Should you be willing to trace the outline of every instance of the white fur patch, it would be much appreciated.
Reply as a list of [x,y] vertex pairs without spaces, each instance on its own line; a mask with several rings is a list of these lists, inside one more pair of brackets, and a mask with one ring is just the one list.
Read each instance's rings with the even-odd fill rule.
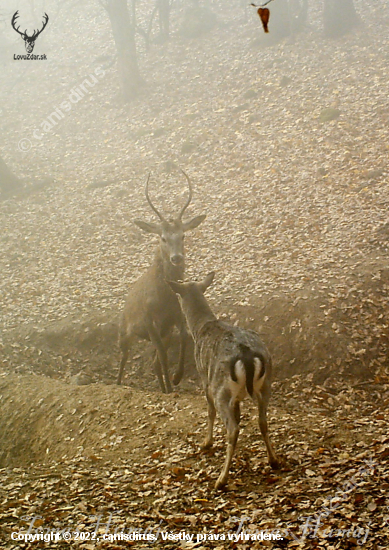
[[[234,401],[237,399],[241,401],[248,395],[246,384],[246,371],[242,361],[238,360],[234,365],[234,369],[237,380],[236,382],[230,378],[229,381],[229,388],[231,392],[231,397]],[[254,362],[253,391],[253,396],[259,393],[264,383],[266,372],[261,376],[262,364],[261,360],[255,356]]]
[[231,392],[232,396],[231,396],[233,400],[243,400],[247,396],[246,381],[246,373],[244,365],[242,361],[238,360],[234,365],[234,369],[237,380],[236,382],[230,378],[229,381],[229,388]]
[[246,373],[244,365],[242,361],[238,360],[235,364],[234,369],[236,376],[238,380],[237,381],[238,384],[241,385],[245,384],[246,378]]
[[231,392],[231,397],[234,401],[238,398],[241,402],[247,395],[246,384],[246,371],[243,362],[239,359],[234,366],[235,375],[237,379],[236,383],[230,376],[229,383],[229,388]]
[[253,385],[254,393],[259,393],[261,389],[265,379],[266,372],[265,370],[261,378],[260,375],[262,368],[262,364],[261,360],[257,357],[255,357],[254,360],[255,369],[254,372]]

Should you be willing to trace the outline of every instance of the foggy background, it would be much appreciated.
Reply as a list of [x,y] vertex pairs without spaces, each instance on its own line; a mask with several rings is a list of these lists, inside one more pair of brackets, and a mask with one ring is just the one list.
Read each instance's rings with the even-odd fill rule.
[[[237,1],[195,3],[182,0],[172,3],[169,40],[161,39],[157,13],[146,41],[155,2],[137,2],[136,20],[141,32],[135,34],[138,67],[143,83],[130,100],[123,95],[112,28],[106,9],[99,2],[5,2],[1,3],[1,157],[25,187],[17,197],[3,187],[1,207],[1,320],[3,335],[25,326],[40,331],[50,322],[70,317],[79,321],[92,313],[120,312],[129,286],[150,264],[156,242],[132,225],[132,218],[154,219],[144,197],[144,182],[149,170],[152,174],[150,189],[153,199],[167,214],[178,211],[186,197],[186,184],[177,168],[183,167],[193,180],[194,198],[187,215],[206,213],[208,218],[187,240],[187,275],[200,277],[212,269],[217,271],[216,283],[208,292],[221,314],[237,315],[237,307],[261,307],[276,299],[271,318],[279,318],[279,324],[268,329],[270,341],[277,333],[302,335],[302,318],[316,327],[324,310],[331,334],[339,334],[341,355],[352,345],[350,363],[367,355],[361,369],[376,367],[376,350],[368,352],[374,338],[383,356],[386,349],[386,333],[379,320],[384,305],[378,297],[373,310],[357,311],[351,328],[347,307],[360,307],[360,292],[371,292],[371,280],[378,280],[386,263],[388,119],[388,2],[354,2],[361,23],[341,37],[328,37],[323,26],[323,2],[309,1],[306,25],[294,30],[296,4],[271,2],[270,34],[265,35],[255,9]],[[21,28],[40,28],[45,11],[50,21],[36,42],[33,54],[47,54],[47,60],[23,61],[12,58],[26,53],[23,40],[12,28],[9,20],[17,9]],[[292,305],[290,314],[282,320],[285,299],[294,305],[301,299],[315,304],[296,318]],[[245,317],[266,333],[265,313],[244,310]],[[288,13],[286,37],[277,26],[280,16]],[[286,363],[294,362],[294,343],[290,343]],[[373,317],[378,324],[372,335],[369,327]],[[347,314],[346,328],[336,317]],[[78,93],[87,79],[86,93]],[[358,300],[347,303],[351,292]],[[311,357],[311,366],[322,361]]]
[[[128,15],[111,18],[104,6],[120,5],[120,0],[0,1],[0,389],[0,537],[11,549],[10,531],[27,527],[20,518],[26,514],[40,514],[43,528],[81,524],[93,531],[93,514],[114,515],[113,525],[127,530],[164,524],[162,528],[225,532],[236,527],[236,517],[250,517],[257,528],[289,527],[301,535],[301,517],[317,513],[359,469],[375,461],[359,488],[351,490],[328,521],[333,526],[362,529],[359,535],[339,535],[335,547],[354,548],[370,525],[366,548],[387,548],[388,522],[388,301],[389,5],[385,0],[274,0],[270,5],[269,34],[265,34],[255,8],[240,0],[175,0],[171,5],[169,39],[161,31],[155,0],[128,2]],[[275,475],[268,470],[252,404],[244,409],[238,450],[234,459],[228,494],[214,494],[213,485],[225,451],[224,428],[217,424],[215,453],[207,456],[197,451],[205,429],[206,405],[188,351],[186,376],[176,392],[162,395],[151,367],[152,347],[142,340],[131,351],[123,387],[115,386],[119,360],[118,319],[130,286],[151,264],[158,239],[139,230],[131,220],[157,221],[143,193],[149,171],[151,200],[167,216],[177,213],[187,199],[187,184],[179,168],[185,169],[194,184],[193,200],[183,218],[207,213],[207,219],[186,238],[186,276],[200,278],[215,269],[217,278],[206,294],[217,315],[258,331],[271,351],[275,374],[269,419],[270,434],[278,452],[290,466]],[[26,54],[24,42],[11,26],[11,19],[18,9],[20,30],[40,29],[46,12],[50,21],[35,42],[33,54],[48,57],[39,61],[13,59]],[[136,45],[136,66],[125,47]],[[177,360],[174,346],[169,360],[175,371]],[[305,548],[317,548],[315,539],[305,539]],[[129,34],[122,30],[128,16]],[[137,28],[132,25],[134,4]]]

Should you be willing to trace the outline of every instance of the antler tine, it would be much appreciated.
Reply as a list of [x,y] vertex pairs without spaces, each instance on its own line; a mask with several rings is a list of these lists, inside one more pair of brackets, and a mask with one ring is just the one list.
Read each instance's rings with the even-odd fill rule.
[[16,24],[16,20],[19,16],[18,11],[16,11],[11,21],[12,26],[16,32],[23,36],[23,33],[19,31],[20,25],[19,26],[17,29],[15,25]]
[[45,28],[46,27],[49,20],[47,13],[45,13],[44,16],[43,26],[41,30],[34,31],[36,30],[34,28],[33,38],[37,38],[39,35]]
[[42,29],[39,31],[42,32],[47,25],[48,21],[49,21],[49,17],[48,16],[46,12],[44,15],[44,23]]
[[189,189],[189,196],[187,201],[181,210],[178,217],[181,221],[182,216],[186,209],[189,205],[192,199],[192,189],[191,182],[189,177],[183,169],[181,169],[181,171],[187,180]]
[[149,204],[152,209],[157,215],[161,221],[165,221],[164,218],[152,203],[149,196],[148,191],[148,186],[151,173],[149,173],[146,184],[145,191],[146,197]]

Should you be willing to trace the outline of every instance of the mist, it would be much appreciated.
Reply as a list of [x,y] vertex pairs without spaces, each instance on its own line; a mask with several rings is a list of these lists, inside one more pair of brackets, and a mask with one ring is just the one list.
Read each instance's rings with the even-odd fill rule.
[[[195,533],[238,533],[250,525],[283,533],[283,546],[274,538],[272,548],[287,548],[297,534],[312,549],[319,529],[330,542],[365,539],[367,549],[387,538],[387,502],[379,487],[387,472],[387,407],[389,398],[387,300],[388,284],[389,4],[383,0],[273,0],[256,5],[237,0],[0,0],[0,416],[2,425],[0,463],[6,482],[0,494],[4,499],[18,475],[29,477],[14,489],[13,531],[35,533],[39,523],[20,519],[23,515],[49,517],[45,507],[51,472],[68,487],[55,487],[54,520],[41,519],[43,528],[84,525],[92,533],[100,513],[110,533],[117,528]],[[201,281],[212,271],[216,277],[204,294],[216,317],[229,325],[256,332],[273,359],[273,389],[269,407],[269,432],[282,465],[280,474],[270,471],[253,404],[245,402],[238,446],[231,466],[227,497],[213,490],[225,453],[225,428],[221,420],[216,430],[216,453],[198,452],[205,430],[207,407],[190,334],[181,354],[185,321],[174,293],[166,294],[166,279]],[[305,523],[297,517],[320,515],[320,483],[328,500],[357,470],[366,484],[344,498],[355,516],[351,523],[342,505],[332,535],[325,535],[324,521]],[[156,258],[182,258],[182,268],[155,274]],[[96,488],[74,473],[85,468],[86,477],[96,475]],[[183,378],[170,388],[178,369],[184,357]],[[185,247],[168,247],[185,233]],[[310,504],[294,499],[290,486]],[[11,530],[4,526],[4,540],[11,541]],[[69,506],[69,514],[57,515],[62,506]],[[41,488],[34,487],[34,474],[40,478]],[[125,366],[117,384],[120,361]],[[292,501],[289,508],[279,495]]]

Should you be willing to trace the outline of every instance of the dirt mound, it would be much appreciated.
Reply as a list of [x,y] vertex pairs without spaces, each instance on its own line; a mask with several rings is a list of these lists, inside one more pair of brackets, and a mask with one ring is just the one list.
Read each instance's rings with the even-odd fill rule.
[[[177,394],[166,396],[159,393],[138,392],[114,385],[108,386],[102,384],[84,385],[77,385],[77,378],[71,379],[69,383],[40,376],[28,375],[24,376],[2,375],[0,383],[1,407],[0,466],[24,466],[31,463],[58,462],[79,456],[98,457],[108,460],[117,460],[128,455],[132,449],[137,449],[138,459],[142,456],[146,432],[154,433],[157,425],[165,434],[184,426],[179,422],[173,422],[174,412],[177,408]],[[180,396],[181,408],[182,402],[189,397]],[[191,397],[192,404],[195,398]]]
[[349,265],[350,287],[343,292],[335,291],[336,281],[327,281],[327,294],[319,297],[308,287],[291,295],[279,294],[263,301],[256,315],[260,322],[259,329],[272,352],[276,365],[276,375],[280,377],[291,376],[302,372],[313,373],[313,382],[322,383],[330,376],[345,378],[353,377],[363,380],[376,376],[388,376],[389,330],[385,320],[387,316],[387,293],[389,286],[389,270],[387,262],[368,259],[365,264]]

